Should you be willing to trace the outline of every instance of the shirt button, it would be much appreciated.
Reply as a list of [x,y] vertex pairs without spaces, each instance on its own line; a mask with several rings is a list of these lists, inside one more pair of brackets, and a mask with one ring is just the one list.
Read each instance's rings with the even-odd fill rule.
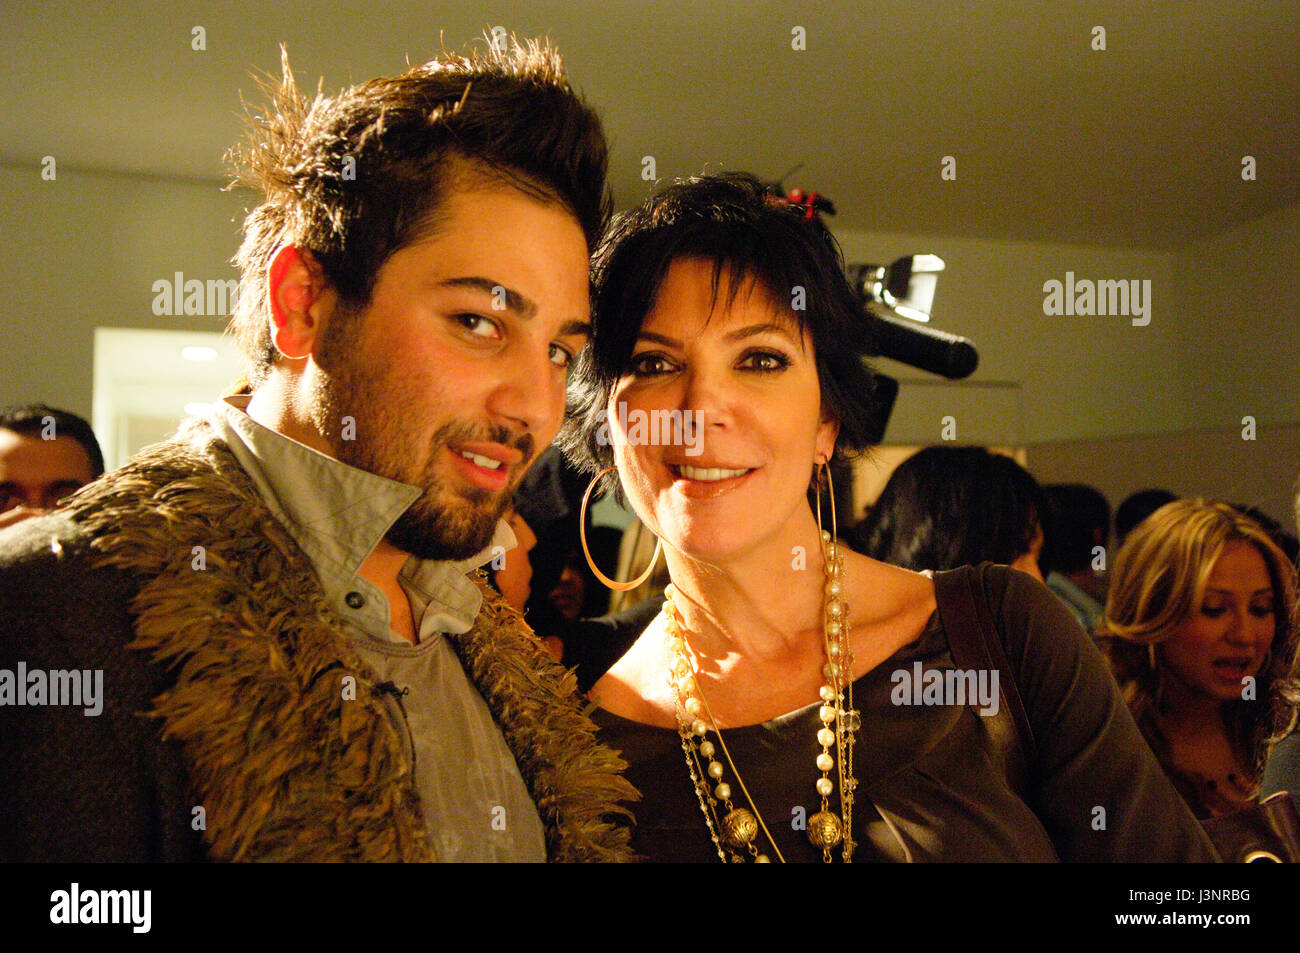
[[355,591],[351,591],[346,594],[345,599],[347,606],[355,610],[361,608],[365,603],[365,597],[360,593]]

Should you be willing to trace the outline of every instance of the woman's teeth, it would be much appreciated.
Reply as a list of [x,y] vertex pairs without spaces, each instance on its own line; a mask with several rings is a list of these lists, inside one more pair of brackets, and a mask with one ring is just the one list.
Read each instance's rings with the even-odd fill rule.
[[477,465],[486,469],[493,470],[500,468],[502,462],[470,452],[461,450],[463,451],[457,451],[464,457]]
[[749,469],[698,468],[685,465],[680,465],[675,468],[678,474],[688,480],[704,482],[714,482],[741,476],[749,472]]

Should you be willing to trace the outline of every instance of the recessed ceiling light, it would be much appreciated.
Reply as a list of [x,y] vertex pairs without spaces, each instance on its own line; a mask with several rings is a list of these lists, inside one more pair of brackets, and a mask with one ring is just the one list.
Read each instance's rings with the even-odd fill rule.
[[202,362],[213,361],[218,357],[218,353],[215,349],[205,346],[186,346],[181,349],[181,355],[184,359],[197,362]]

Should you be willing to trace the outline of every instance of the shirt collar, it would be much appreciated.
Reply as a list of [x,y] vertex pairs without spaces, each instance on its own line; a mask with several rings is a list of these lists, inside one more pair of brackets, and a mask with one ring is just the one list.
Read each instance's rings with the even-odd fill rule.
[[[210,422],[253,481],[264,501],[289,530],[314,566],[332,605],[355,584],[359,567],[400,516],[421,494],[420,488],[372,474],[317,451],[253,420],[245,411],[251,396],[237,395],[216,402]],[[451,561],[421,560],[411,556],[402,572],[409,578],[426,579],[451,573],[462,577],[518,543],[507,522],[499,519],[490,545],[467,559]]]

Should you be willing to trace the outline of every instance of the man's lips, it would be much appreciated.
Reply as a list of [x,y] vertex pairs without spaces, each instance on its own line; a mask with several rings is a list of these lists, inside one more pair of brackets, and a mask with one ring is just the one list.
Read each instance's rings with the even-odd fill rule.
[[515,466],[523,461],[524,455],[520,450],[495,442],[468,442],[451,444],[451,449],[458,453],[482,457],[487,463],[476,461],[480,465],[493,469],[490,463],[498,463],[506,467]]
[[453,464],[470,482],[483,489],[496,491],[508,486],[512,468],[522,462],[524,457],[521,451],[498,443],[463,443],[449,446]]

